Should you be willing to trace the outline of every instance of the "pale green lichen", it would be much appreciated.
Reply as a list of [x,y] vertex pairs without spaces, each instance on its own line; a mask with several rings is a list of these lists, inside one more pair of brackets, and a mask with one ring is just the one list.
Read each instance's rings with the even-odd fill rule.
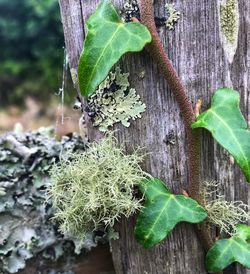
[[88,101],[88,105],[86,110],[91,118],[92,117],[94,126],[99,127],[100,131],[105,132],[116,123],[120,122],[126,127],[130,127],[130,121],[137,118],[141,118],[141,114],[145,111],[146,107],[144,103],[141,102],[140,97],[137,93],[135,89],[129,87],[130,85],[128,79],[130,73],[122,73],[120,68],[118,66],[114,72],[110,72],[108,76],[100,85],[94,94],[90,97]]
[[174,4],[169,4],[167,3],[165,7],[166,7],[166,11],[168,15],[168,18],[165,23],[167,28],[170,30],[173,30],[174,28],[174,24],[179,20],[180,16],[180,12],[176,10]]
[[53,201],[53,205],[56,210],[55,218],[60,224],[60,228],[62,232],[69,232],[77,237],[81,239],[85,237],[87,231],[95,230],[101,227],[113,226],[115,221],[122,216],[128,217],[135,212],[141,207],[140,200],[134,197],[134,188],[146,175],[141,169],[139,164],[142,160],[142,156],[136,151],[130,155],[125,155],[122,148],[118,148],[114,139],[110,134],[98,143],[92,142],[86,152],[82,153],[75,153],[70,155],[70,160],[62,160],[59,164],[54,166],[51,171],[51,177],[53,184],[50,190],[50,194]]
[[241,201],[226,201],[225,196],[216,194],[220,183],[213,181],[203,183],[203,188],[204,206],[208,214],[209,221],[214,224],[219,228],[221,233],[225,233],[229,235],[234,235],[236,231],[236,225],[240,223],[246,223],[250,221],[249,206]]
[[220,23],[222,31],[226,38],[228,42],[232,44],[236,41],[237,31],[237,11],[236,7],[237,3],[236,0],[227,0],[225,4],[225,5],[220,4]]

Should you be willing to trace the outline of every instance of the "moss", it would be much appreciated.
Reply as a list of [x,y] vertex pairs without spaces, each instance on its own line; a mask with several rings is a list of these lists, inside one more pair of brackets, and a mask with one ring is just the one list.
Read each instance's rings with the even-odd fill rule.
[[224,34],[228,42],[232,44],[236,41],[237,29],[237,15],[236,4],[237,6],[236,0],[227,0],[225,4],[225,5],[220,4],[220,23],[222,31]]
[[219,228],[221,233],[225,233],[230,235],[234,235],[236,231],[236,225],[240,223],[246,223],[250,220],[249,207],[241,201],[226,201],[224,196],[218,196],[214,198],[213,196],[216,195],[217,190],[220,185],[221,184],[216,182],[213,181],[209,182],[204,182],[203,186],[204,206],[208,213],[208,217],[211,223],[215,224]]
[[168,18],[165,23],[167,28],[170,30],[173,30],[174,28],[174,24],[179,20],[180,16],[180,12],[179,12],[175,9],[174,4],[166,4],[166,9],[168,16]]
[[133,196],[134,188],[146,175],[140,168],[139,163],[143,158],[136,152],[130,155],[125,155],[122,148],[118,148],[114,139],[110,134],[99,143],[92,143],[85,153],[75,153],[70,155],[70,161],[63,160],[52,168],[51,175],[53,183],[50,193],[53,201],[53,205],[56,210],[55,219],[59,221],[61,232],[69,232],[81,239],[85,237],[87,231],[94,230],[104,226],[113,226],[115,221],[122,216],[128,217],[135,212],[141,207],[140,201]]
[[145,111],[146,107],[144,103],[141,102],[140,97],[137,93],[135,89],[129,87],[130,85],[128,80],[129,74],[127,73],[122,73],[120,68],[118,66],[114,72],[110,73],[103,83],[101,83],[99,87],[93,95],[89,98],[88,103],[86,110],[93,121],[94,126],[99,127],[100,131],[105,132],[116,123],[120,122],[126,127],[130,127],[130,119],[134,120],[141,117],[141,113]]

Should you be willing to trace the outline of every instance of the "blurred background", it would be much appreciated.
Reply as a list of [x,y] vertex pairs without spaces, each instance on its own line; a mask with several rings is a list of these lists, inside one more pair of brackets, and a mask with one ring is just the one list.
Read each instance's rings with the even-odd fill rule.
[[25,131],[38,128],[42,126],[54,126],[55,130],[56,136],[60,136],[69,132],[77,130],[79,114],[72,110],[72,106],[75,94],[67,67],[66,62],[66,57],[64,53],[64,42],[62,26],[60,19],[60,14],[57,0],[0,0],[0,46],[1,50],[0,61],[0,133],[12,130],[17,124],[22,126]]

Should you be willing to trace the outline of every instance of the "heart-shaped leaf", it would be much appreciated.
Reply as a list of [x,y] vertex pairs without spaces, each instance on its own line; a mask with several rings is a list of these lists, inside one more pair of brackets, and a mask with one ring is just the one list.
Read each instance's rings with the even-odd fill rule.
[[78,72],[79,82],[81,93],[85,96],[90,96],[101,82],[105,79],[113,65],[119,60],[121,56],[127,52],[137,52],[142,50],[145,44],[151,42],[151,36],[146,27],[139,23],[123,23],[113,5],[107,0],[103,0],[95,12],[90,17],[87,23],[88,31],[85,42],[83,51],[80,58]]
[[242,224],[237,226],[237,230],[235,235],[228,239],[224,239],[216,241],[215,243],[208,252],[206,258],[206,267],[208,272],[212,273],[217,272],[222,270],[232,263],[234,262],[238,262],[247,268],[250,268],[250,227]]
[[246,177],[248,182],[250,182],[250,131],[248,130],[248,126],[241,112],[239,107],[240,97],[238,92],[228,88],[224,88],[216,91],[212,97],[212,101],[211,108],[205,112],[198,116],[197,121],[192,124],[192,128],[198,128],[200,127],[205,128],[211,132],[216,141],[232,154],[236,161],[239,165],[244,173]]
[[135,236],[138,242],[146,248],[149,248],[155,245],[164,239],[178,223],[184,221],[192,223],[198,223],[203,221],[207,216],[206,211],[194,200],[183,195],[175,195],[170,193],[170,191],[160,179],[150,179],[142,182],[140,189],[145,194],[145,203],[137,219],[135,230]]

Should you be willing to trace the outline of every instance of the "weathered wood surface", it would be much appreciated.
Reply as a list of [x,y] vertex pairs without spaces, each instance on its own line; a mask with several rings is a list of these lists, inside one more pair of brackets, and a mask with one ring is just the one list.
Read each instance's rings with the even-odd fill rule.
[[[250,121],[249,99],[250,95],[250,4],[249,0],[239,0],[239,39],[232,63],[230,63],[225,46],[221,43],[219,23],[219,10],[220,0],[211,1],[203,0],[196,1],[190,0],[175,0],[175,6],[181,13],[181,17],[174,31],[167,31],[163,26],[159,31],[166,50],[184,84],[193,103],[198,99],[203,99],[203,109],[207,108],[213,91],[219,87],[231,86],[240,91],[241,95],[241,106],[246,118]],[[117,136],[120,142],[126,142],[128,153],[135,145],[146,147],[146,151],[150,153],[146,158],[144,168],[153,175],[159,177],[168,183],[174,191],[178,192],[182,189],[187,189],[187,166],[185,134],[177,105],[165,80],[160,76],[158,68],[152,61],[147,53],[143,52],[139,54],[129,54],[122,60],[121,65],[124,71],[130,71],[131,86],[138,90],[147,106],[147,110],[141,119],[134,122],[128,130],[119,126]],[[153,249],[145,250],[138,245],[133,236],[134,217],[129,220],[122,220],[117,226],[120,233],[120,240],[112,243],[113,253],[113,258],[117,274],[125,273],[132,274],[204,274],[204,254],[195,234],[193,226],[186,224],[178,225],[170,236],[162,243]],[[249,186],[237,166],[229,161],[228,155],[213,141],[208,133],[202,132],[202,172],[201,181],[208,180],[217,180],[223,183],[219,193],[225,193],[227,199],[249,201]],[[86,30],[86,20],[98,3],[98,0],[59,0],[64,28],[66,46],[71,68],[76,69]],[[155,4],[155,16],[167,16],[164,8],[166,1],[157,0]],[[249,272],[238,266],[234,266],[223,273],[231,273],[244,274]],[[94,129],[89,127],[89,135],[92,140],[98,135]],[[138,75],[142,71],[146,71],[144,79],[140,79]],[[118,6],[122,5],[123,0],[115,0],[114,3]],[[168,142],[168,138],[175,142]]]
[[21,270],[17,273],[22,274],[36,274],[41,273],[39,274],[57,273],[55,274],[62,273],[72,273],[72,270],[76,274],[115,274],[114,272],[112,260],[110,256],[110,252],[108,244],[102,245],[100,244],[99,246],[93,249],[89,252],[76,256],[74,260],[67,260],[67,258],[61,258],[57,261],[53,262],[51,260],[47,260],[41,255],[37,256],[37,257],[27,261],[27,265],[24,270]]

